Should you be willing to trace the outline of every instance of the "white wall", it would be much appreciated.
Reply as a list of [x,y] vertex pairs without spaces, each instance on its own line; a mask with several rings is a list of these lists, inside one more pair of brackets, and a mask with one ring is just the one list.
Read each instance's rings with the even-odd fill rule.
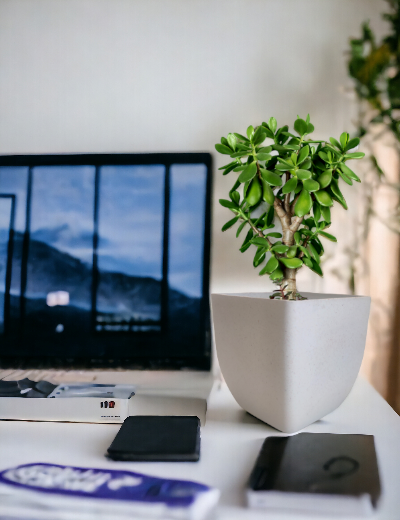
[[[344,52],[350,36],[358,36],[360,23],[368,17],[380,33],[385,26],[379,17],[386,4],[379,0],[20,0],[0,0],[0,153],[191,151],[214,151],[214,143],[231,131],[244,132],[248,124],[256,125],[274,115],[281,124],[292,123],[298,113],[304,117],[309,111],[318,137],[337,136],[345,129],[351,131],[355,112],[352,100],[342,92],[344,86],[351,84],[347,78]],[[219,230],[230,214],[216,203],[233,184],[233,174],[223,177],[215,170],[212,287],[215,291],[263,290],[272,287],[267,277],[260,278],[252,266],[252,253],[240,254],[232,231],[222,234]],[[325,282],[309,272],[300,274],[300,289],[345,292],[348,286],[332,275],[328,259]],[[351,237],[352,216],[339,208],[334,213],[335,224],[331,228],[346,245]],[[346,259],[343,245],[334,251],[337,258]],[[227,161],[215,154],[215,169]]]

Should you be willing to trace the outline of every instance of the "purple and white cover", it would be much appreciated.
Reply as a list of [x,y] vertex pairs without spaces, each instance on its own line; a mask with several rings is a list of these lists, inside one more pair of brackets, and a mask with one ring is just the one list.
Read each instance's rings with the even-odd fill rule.
[[77,467],[43,463],[32,463],[0,471],[0,484],[4,489],[4,485],[11,489],[13,495],[29,496],[30,502],[33,498],[38,503],[66,507],[70,504],[74,508],[90,505],[92,511],[98,507],[103,511],[105,507],[111,506],[114,513],[127,514],[139,510],[154,517],[161,517],[199,519],[204,518],[217,503],[219,496],[218,490],[196,482],[181,480],[163,479],[129,471]]

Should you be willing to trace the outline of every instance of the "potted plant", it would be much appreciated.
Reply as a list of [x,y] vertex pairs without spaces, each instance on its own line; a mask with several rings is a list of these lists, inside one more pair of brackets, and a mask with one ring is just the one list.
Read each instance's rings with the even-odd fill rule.
[[253,264],[262,276],[267,275],[279,287],[272,293],[212,294],[212,308],[216,346],[222,373],[235,399],[245,410],[278,429],[287,432],[297,431],[334,410],[347,396],[354,383],[360,367],[364,351],[370,303],[370,298],[339,295],[328,295],[298,292],[296,276],[299,269],[309,268],[322,277],[321,258],[324,252],[323,240],[337,241],[327,230],[331,223],[331,208],[335,202],[348,209],[339,185],[340,181],[350,185],[361,180],[347,165],[348,160],[362,158],[365,154],[351,151],[359,145],[359,138],[351,139],[345,131],[339,139],[313,140],[308,137],[315,130],[308,115],[305,121],[299,117],[294,124],[294,135],[286,125],[278,129],[276,119],[272,117],[255,128],[248,126],[247,136],[232,132],[215,147],[217,151],[231,157],[232,161],[221,168],[224,175],[231,173],[238,175],[229,194],[229,199],[221,199],[220,204],[232,212],[234,216],[221,228],[224,232],[237,224],[236,236],[246,234],[239,251],[254,248]]

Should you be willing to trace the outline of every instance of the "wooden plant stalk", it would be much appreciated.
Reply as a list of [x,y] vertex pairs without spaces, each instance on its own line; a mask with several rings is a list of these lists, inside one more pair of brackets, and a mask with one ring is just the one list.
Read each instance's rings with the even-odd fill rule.
[[[247,233],[239,251],[244,252],[252,246],[256,246],[253,262],[254,268],[264,264],[259,274],[268,275],[279,287],[270,298],[297,300],[304,299],[297,291],[296,280],[297,271],[304,265],[319,275],[323,276],[320,264],[324,249],[320,237],[336,242],[337,238],[326,232],[331,224],[331,208],[336,201],[346,210],[347,205],[339,186],[340,179],[352,186],[353,181],[360,182],[359,178],[346,164],[347,160],[363,158],[364,153],[350,151],[359,145],[359,138],[350,139],[349,133],[343,132],[338,140],[331,138],[327,141],[313,140],[306,137],[315,130],[308,115],[305,121],[298,117],[294,124],[294,129],[297,135],[290,133],[287,125],[277,129],[277,120],[272,117],[257,127],[248,126],[247,137],[237,133],[230,133],[214,146],[218,152],[229,156],[234,160],[220,168],[224,175],[234,172],[240,173],[229,194],[229,199],[220,199],[220,204],[233,212],[235,216],[222,227],[223,232],[238,223],[236,237],[246,228]],[[282,232],[273,231],[275,216],[279,219]],[[265,144],[267,138],[270,142]]]

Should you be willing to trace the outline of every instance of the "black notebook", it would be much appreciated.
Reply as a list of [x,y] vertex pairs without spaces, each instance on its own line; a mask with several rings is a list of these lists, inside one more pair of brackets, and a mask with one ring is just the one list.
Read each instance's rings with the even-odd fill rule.
[[377,505],[381,489],[373,435],[343,434],[301,433],[290,437],[270,437],[265,440],[250,478],[247,495],[249,507],[268,509],[282,509],[305,512],[340,513],[350,515],[370,514]]
[[200,452],[200,420],[194,416],[130,416],[125,420],[118,433],[108,450],[108,456],[114,460],[137,461],[174,461],[178,462],[187,461],[198,461]]

